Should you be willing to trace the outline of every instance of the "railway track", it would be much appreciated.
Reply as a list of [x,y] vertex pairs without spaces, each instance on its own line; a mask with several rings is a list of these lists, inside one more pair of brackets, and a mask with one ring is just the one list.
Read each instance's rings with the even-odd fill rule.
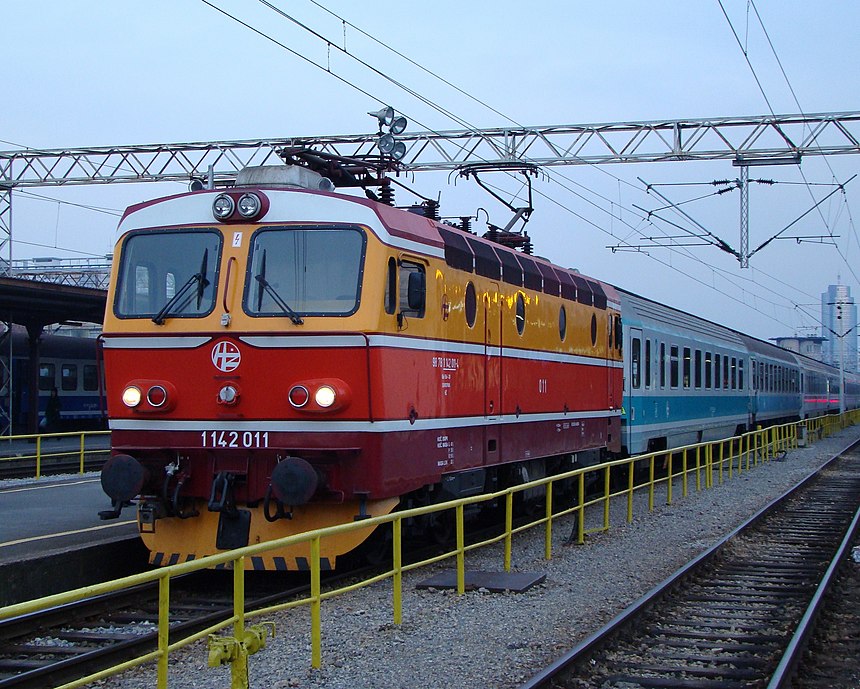
[[[0,689],[42,689],[67,683],[157,649],[158,593],[157,583],[84,600],[68,605],[0,622]],[[233,615],[233,574],[229,571],[203,570],[171,581],[169,640],[172,644]],[[308,595],[310,588],[307,573],[245,572],[246,612]],[[323,576],[323,587],[336,587],[341,583],[389,569],[391,555],[368,563],[367,553],[347,559],[348,565],[342,570]],[[452,542],[419,542],[403,552],[405,562],[424,559],[451,547]],[[485,539],[497,526],[476,529],[468,534],[470,538]]]
[[[520,688],[525,689],[627,689],[648,688],[723,689],[766,687],[775,673],[783,677],[770,688],[791,686],[791,676],[804,673],[803,647],[816,616],[806,612],[833,560],[845,560],[845,546],[850,542],[849,529],[857,530],[857,513],[860,502],[860,449],[855,445],[819,471],[664,582],[603,628]],[[781,662],[789,648],[797,655]],[[811,686],[851,686],[837,683]],[[851,668],[856,664],[856,643]]]
[[[36,614],[11,619],[0,623],[0,689],[42,689],[71,681],[153,650],[157,647],[158,591],[154,584],[89,599]],[[173,643],[232,615],[232,573],[224,571],[204,571],[175,580],[171,586],[170,621],[170,643]],[[246,609],[250,610],[304,595],[308,592],[307,578],[299,575],[255,577],[246,573]],[[346,576],[356,576],[354,572],[332,576],[327,582]]]
[[[27,460],[7,460],[0,463],[0,480],[7,479],[32,478],[36,475],[36,460],[29,459]],[[43,476],[80,473],[80,461],[76,453],[69,453],[71,459],[62,459],[58,461],[45,462],[41,463],[40,472]],[[107,454],[84,460],[84,472],[92,472],[100,470],[106,460]]]

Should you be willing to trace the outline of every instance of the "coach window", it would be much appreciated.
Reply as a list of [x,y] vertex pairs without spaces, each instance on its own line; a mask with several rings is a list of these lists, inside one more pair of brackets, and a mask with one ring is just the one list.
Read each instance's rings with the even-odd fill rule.
[[99,381],[98,366],[90,364],[84,364],[83,369],[83,389],[86,391],[94,391],[99,389]]
[[731,374],[730,372],[731,389],[737,389],[737,360],[734,356],[731,359]]
[[738,389],[744,390],[744,359],[738,359]]
[[74,364],[63,364],[61,367],[61,389],[64,391],[76,391],[78,386],[78,367]]
[[721,386],[721,354],[715,354],[714,373],[714,388],[718,390]]
[[616,315],[614,318],[614,329],[615,347],[618,352],[621,353],[623,348],[623,340],[622,336],[623,332],[622,325],[622,321],[620,316]]
[[676,345],[671,345],[670,352],[670,384],[671,388],[677,388],[679,385],[679,347]]
[[562,305],[559,311],[559,332],[561,341],[564,342],[566,335],[566,308]]
[[661,342],[660,345],[659,373],[660,375],[660,387],[665,389],[666,383],[666,347],[665,343]]
[[695,350],[694,369],[694,380],[695,388],[700,389],[702,386],[702,373],[701,369],[702,365],[702,350]]
[[515,318],[517,331],[519,335],[523,335],[525,324],[525,304],[523,294],[518,292],[516,302],[516,311]]
[[44,391],[49,391],[55,387],[55,378],[56,372],[55,365],[51,363],[41,363],[39,366],[39,372],[38,389]]
[[706,389],[712,389],[712,375],[713,357],[711,352],[707,351],[705,353],[705,378],[704,385]]
[[650,388],[652,383],[651,374],[651,339],[645,339],[645,351],[644,355],[645,369],[645,389]]
[[477,304],[476,291],[473,283],[471,281],[467,283],[465,294],[465,316],[468,327],[472,328],[475,325],[477,313]]
[[632,338],[631,349],[631,381],[633,389],[639,389],[641,386],[641,342],[639,338]]
[[688,347],[684,347],[683,352],[683,388],[690,388],[691,384],[691,349]]

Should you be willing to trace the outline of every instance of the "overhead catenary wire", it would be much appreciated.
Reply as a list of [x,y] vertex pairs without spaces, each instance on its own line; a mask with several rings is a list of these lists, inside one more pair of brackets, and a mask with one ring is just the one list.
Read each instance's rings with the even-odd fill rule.
[[[351,87],[381,103],[384,101],[375,97],[370,94],[365,90],[345,80],[344,78],[332,71],[330,67],[323,66],[304,56],[273,38],[269,36],[264,32],[235,17],[227,12],[216,6],[206,0],[201,1],[242,25],[248,28],[263,37],[275,43],[291,53],[300,57],[307,62],[328,73],[343,82],[348,84]],[[626,225],[633,231],[637,231],[637,228],[631,225],[625,220],[611,211],[609,211],[590,200],[585,198],[582,194],[574,191],[564,184],[559,182],[556,175],[550,176],[551,181],[561,186],[561,187],[569,192],[573,193],[580,198],[587,201],[591,205],[600,210],[600,212],[608,214],[611,217]],[[464,120],[443,109],[435,108],[447,116],[452,116],[452,119],[462,125],[464,123],[470,129],[474,131],[478,131],[475,127],[470,125]],[[606,232],[616,239],[620,239],[613,233],[607,232],[603,227],[579,214],[573,214],[604,232]],[[306,28],[318,37],[318,39],[323,41],[330,47],[337,44],[333,41],[326,38],[309,27]],[[589,193],[602,199],[614,207],[615,204],[604,197],[587,188],[583,187],[577,183],[576,184],[584,189]],[[392,83],[403,89],[411,95],[415,95],[414,91],[399,82],[395,80],[388,80]],[[684,252],[685,257],[690,258],[699,262],[706,266],[709,269],[713,270],[711,266],[704,264],[701,260],[691,256],[688,252]],[[411,119],[420,125],[424,126],[432,132],[433,130],[419,122],[413,117]],[[635,186],[619,178],[614,178],[634,188]],[[281,14],[281,10],[274,8],[271,3],[264,2],[265,5],[272,7]],[[371,69],[378,74],[381,72],[369,65],[367,69]],[[549,199],[546,195],[539,191],[538,190],[538,195]],[[567,212],[571,212],[573,210],[561,205]],[[679,270],[670,264],[666,264],[674,270]],[[746,305],[755,310],[754,306],[748,304]],[[713,289],[715,288],[713,286],[707,285]],[[549,200],[555,202],[554,198]],[[429,105],[433,106],[432,101]],[[596,168],[599,169],[603,172],[602,168]],[[426,99],[421,102],[427,102]],[[715,290],[719,292],[721,290]]]

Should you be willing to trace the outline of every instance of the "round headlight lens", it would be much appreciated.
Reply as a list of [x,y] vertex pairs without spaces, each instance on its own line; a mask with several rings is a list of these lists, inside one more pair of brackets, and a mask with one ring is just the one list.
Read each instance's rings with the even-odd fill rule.
[[229,195],[225,194],[220,194],[214,200],[212,209],[214,217],[219,220],[226,220],[232,215],[235,209],[235,203]]
[[167,391],[162,385],[155,385],[150,388],[147,393],[147,402],[153,407],[157,408],[163,406],[167,400]]
[[140,404],[142,398],[142,394],[140,389],[134,386],[129,386],[122,392],[122,400],[125,405],[130,408],[134,408]]
[[331,407],[334,403],[336,398],[336,392],[331,386],[323,385],[315,391],[314,399],[317,405],[323,408]]
[[310,395],[306,387],[299,385],[292,387],[288,394],[288,399],[291,405],[297,409],[305,406],[308,402],[310,398]]
[[256,194],[250,193],[244,193],[239,199],[237,206],[238,212],[243,218],[250,219],[256,217],[260,212],[262,205],[260,198]]

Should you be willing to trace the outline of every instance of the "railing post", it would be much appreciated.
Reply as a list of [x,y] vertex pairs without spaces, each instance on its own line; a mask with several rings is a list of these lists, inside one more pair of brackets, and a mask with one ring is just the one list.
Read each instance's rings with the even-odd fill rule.
[[84,474],[85,454],[85,432],[81,432],[80,437],[80,466],[79,473]]
[[504,551],[504,566],[506,572],[510,572],[511,568],[512,534],[513,498],[513,492],[509,490],[506,494],[505,499],[505,528]]
[[552,505],[553,483],[551,482],[546,485],[546,498],[545,515],[546,519],[545,526],[545,559],[549,561],[552,557]]
[[[725,441],[721,440],[719,448],[720,464],[720,471],[722,476],[723,467],[725,459],[724,455]],[[730,481],[733,476],[733,462],[729,460],[729,464],[728,475]]]
[[701,455],[700,453],[701,447],[698,443],[696,446],[695,458],[696,466],[696,490],[697,492],[701,491]]
[[672,458],[673,456],[671,452],[667,452],[667,500],[666,505],[672,505],[673,481],[673,465]]
[[321,666],[321,586],[320,561],[320,537],[316,536],[310,541],[311,560],[310,564],[311,570],[311,633],[312,655],[312,667],[318,670]]
[[584,544],[585,534],[585,475],[584,472],[579,474],[578,491],[578,501],[579,513],[577,523],[577,543],[581,545]]
[[244,571],[244,557],[238,557],[233,562],[233,615],[235,619],[233,625],[233,637],[236,643],[236,650],[231,661],[231,689],[245,689],[249,686],[248,679],[248,655],[243,646],[245,638],[245,604]]
[[464,507],[461,503],[456,506],[456,531],[457,553],[457,588],[458,594],[463,595],[465,592],[465,560],[464,511]]
[[603,526],[604,530],[608,530],[610,527],[610,502],[611,498],[610,483],[610,467],[607,465],[604,469],[604,489]]
[[35,478],[38,479],[41,477],[41,444],[42,438],[41,434],[36,436],[36,474]]
[[633,519],[633,502],[634,484],[635,464],[634,460],[630,459],[628,465],[627,513],[627,523],[632,523]]
[[170,575],[166,571],[159,579],[158,624],[158,648],[159,654],[157,666],[157,689],[167,689],[168,681],[168,658],[169,636],[169,608],[170,586]]
[[399,626],[402,622],[402,548],[401,544],[402,530],[402,520],[396,517],[392,524],[393,532],[393,595],[394,623]]
[[656,456],[652,454],[650,457],[649,466],[649,496],[648,500],[649,512],[654,511],[655,485],[655,466]]
[[683,497],[688,497],[688,459],[687,448],[685,447],[682,453],[682,493]]

